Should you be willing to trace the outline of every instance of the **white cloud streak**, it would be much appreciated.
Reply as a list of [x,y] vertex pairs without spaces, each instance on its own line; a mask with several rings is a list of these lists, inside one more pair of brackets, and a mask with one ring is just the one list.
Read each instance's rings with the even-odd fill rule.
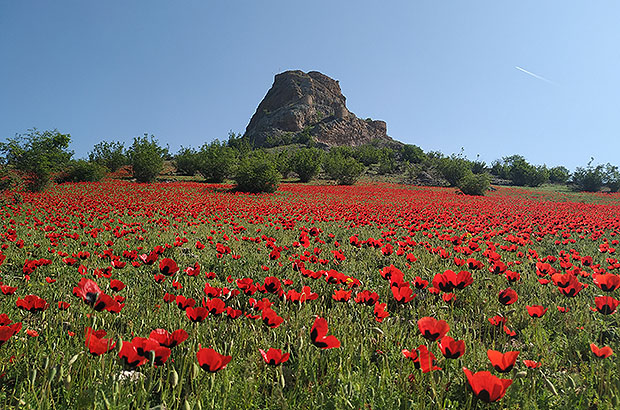
[[551,84],[556,85],[556,83],[541,76],[524,69],[522,67],[516,66],[515,67],[516,69],[535,78],[546,82]]

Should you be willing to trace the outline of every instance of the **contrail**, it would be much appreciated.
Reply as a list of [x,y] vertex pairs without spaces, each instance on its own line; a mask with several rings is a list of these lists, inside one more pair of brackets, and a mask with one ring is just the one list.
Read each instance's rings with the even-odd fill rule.
[[536,74],[526,70],[518,66],[515,66],[515,68],[531,76],[538,79],[549,83],[555,85],[555,83],[554,82]]

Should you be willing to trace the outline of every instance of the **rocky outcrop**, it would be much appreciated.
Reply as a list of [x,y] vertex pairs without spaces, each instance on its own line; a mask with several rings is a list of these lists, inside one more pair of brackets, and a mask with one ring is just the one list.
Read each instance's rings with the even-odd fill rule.
[[256,146],[272,145],[278,141],[302,141],[311,137],[318,143],[327,146],[338,146],[343,145],[356,146],[378,140],[388,145],[399,144],[387,135],[387,127],[384,121],[359,119],[346,108],[346,100],[337,81],[319,72],[313,71],[307,73],[297,70],[276,74],[273,85],[259,105],[248,125],[245,134]]

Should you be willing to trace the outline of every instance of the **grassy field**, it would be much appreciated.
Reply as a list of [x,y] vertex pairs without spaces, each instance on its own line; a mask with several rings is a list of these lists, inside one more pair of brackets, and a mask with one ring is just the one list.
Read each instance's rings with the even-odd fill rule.
[[[178,408],[405,409],[412,408],[611,409],[619,407],[620,371],[616,355],[620,338],[617,315],[620,218],[617,194],[583,194],[546,187],[539,189],[499,187],[484,197],[467,197],[450,188],[428,188],[378,183],[347,187],[286,183],[273,195],[248,195],[229,192],[229,186],[186,181],[139,184],[117,180],[100,183],[58,185],[41,194],[8,195],[3,199],[1,240],[0,347],[0,408]],[[270,347],[290,355],[285,362],[271,359]],[[591,344],[614,351],[610,357],[597,357]],[[181,336],[175,343],[158,328]],[[464,348],[444,336],[463,342]]]

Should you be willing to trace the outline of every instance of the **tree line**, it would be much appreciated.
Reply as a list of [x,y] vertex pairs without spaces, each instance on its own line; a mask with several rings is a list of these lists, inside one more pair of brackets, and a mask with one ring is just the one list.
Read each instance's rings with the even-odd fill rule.
[[620,190],[620,170],[613,164],[593,165],[593,158],[583,167],[579,167],[572,173],[564,166],[549,167],[530,164],[522,155],[513,155],[494,161],[489,165],[479,159],[470,160],[461,153],[448,156],[436,151],[424,152],[420,147],[410,144],[387,146],[378,141],[355,147],[343,146],[326,149],[317,148],[311,138],[292,145],[272,147],[268,149],[253,147],[246,137],[231,132],[226,141],[214,140],[197,148],[183,147],[173,155],[154,136],[146,134],[134,138],[132,145],[127,147],[120,141],[103,141],[95,144],[86,159],[73,159],[73,152],[69,150],[71,137],[56,130],[41,131],[32,129],[0,144],[2,167],[0,171],[0,189],[7,189],[22,185],[33,192],[43,190],[53,179],[57,182],[90,182],[100,180],[107,174],[128,165],[135,180],[139,182],[153,182],[162,171],[166,159],[175,165],[177,175],[191,176],[200,175],[208,182],[219,183],[231,179],[236,182],[238,190],[249,192],[274,192],[282,177],[297,176],[301,182],[308,182],[320,175],[342,185],[353,185],[364,173],[399,176],[403,182],[456,187],[467,195],[483,195],[492,183],[537,187],[545,183],[570,184],[577,190],[594,192],[603,189],[613,192]]

